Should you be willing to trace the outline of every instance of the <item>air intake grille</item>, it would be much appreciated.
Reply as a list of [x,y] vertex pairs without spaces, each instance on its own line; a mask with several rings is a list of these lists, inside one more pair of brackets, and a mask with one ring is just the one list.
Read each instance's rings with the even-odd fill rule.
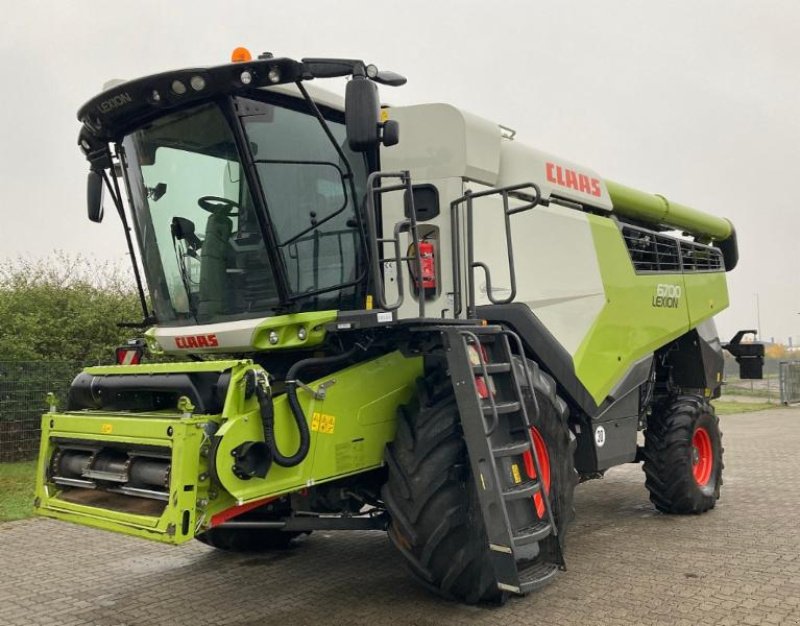
[[631,260],[637,272],[679,273],[694,272],[723,271],[724,267],[721,252],[716,248],[679,239],[644,229],[625,225],[622,229],[622,234],[630,255]]

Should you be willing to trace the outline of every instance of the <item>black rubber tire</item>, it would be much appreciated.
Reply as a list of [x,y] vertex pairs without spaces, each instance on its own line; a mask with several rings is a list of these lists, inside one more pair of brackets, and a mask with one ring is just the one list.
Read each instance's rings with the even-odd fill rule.
[[219,550],[234,552],[257,552],[276,551],[288,549],[292,544],[292,540],[301,534],[300,532],[291,532],[273,529],[241,528],[213,528],[195,537],[201,542]]
[[[698,514],[713,509],[719,497],[722,484],[723,457],[722,436],[718,419],[711,404],[702,397],[682,394],[661,403],[654,408],[645,431],[644,463],[643,468],[646,475],[646,484],[652,502],[660,512],[675,514]],[[692,437],[697,427],[703,427],[708,432],[712,448],[712,466],[710,479],[706,485],[700,486],[693,476],[693,452]]]
[[[442,371],[437,371],[418,382],[419,392],[415,401],[400,409],[396,437],[386,450],[388,479],[382,490],[382,498],[391,517],[388,533],[391,542],[405,558],[412,572],[429,589],[443,596],[472,604],[479,602],[504,603],[508,594],[497,589],[496,580],[490,561],[488,542],[460,425],[458,410],[450,381]],[[561,539],[574,515],[572,500],[577,477],[574,468],[574,439],[566,425],[567,406],[555,394],[555,384],[533,364],[536,395],[541,411],[538,427],[547,445],[551,460],[551,486],[550,495]],[[539,558],[551,557],[556,540],[552,537],[542,542]]]
[[[292,546],[292,540],[303,534],[311,534],[295,531],[284,531],[279,529],[259,528],[237,528],[215,527],[197,536],[196,539],[207,545],[221,550],[233,552],[261,552],[285,550]],[[234,521],[272,521],[288,515],[292,512],[287,503],[276,510],[273,504],[255,509],[236,517]]]

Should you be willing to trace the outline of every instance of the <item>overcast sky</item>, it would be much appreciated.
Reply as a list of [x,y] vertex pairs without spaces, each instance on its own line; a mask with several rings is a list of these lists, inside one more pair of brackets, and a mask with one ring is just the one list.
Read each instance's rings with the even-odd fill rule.
[[445,101],[518,130],[518,140],[586,165],[606,177],[731,219],[739,232],[740,266],[728,275],[732,307],[717,318],[722,336],[756,324],[756,293],[760,300],[762,338],[800,341],[800,2],[718,0],[565,2],[521,1],[368,1],[240,2],[229,0],[178,2],[51,1],[10,4],[5,0],[0,33],[2,207],[0,211],[0,257],[43,256],[55,248],[125,261],[124,242],[117,219],[112,214],[99,226],[85,220],[86,163],[77,148],[76,110],[111,78],[132,78],[169,69],[225,63],[235,45],[291,57],[316,56],[358,57],[408,76],[408,85],[398,89],[383,88],[383,97],[395,104]]

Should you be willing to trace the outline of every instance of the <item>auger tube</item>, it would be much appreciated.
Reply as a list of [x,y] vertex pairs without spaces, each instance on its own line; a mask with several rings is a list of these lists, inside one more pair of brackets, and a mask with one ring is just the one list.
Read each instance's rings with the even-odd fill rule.
[[604,180],[613,204],[613,211],[619,215],[649,223],[671,226],[689,233],[701,239],[710,239],[717,243],[725,241],[733,235],[734,230],[730,220],[708,214],[684,205],[672,202],[663,196],[640,191],[609,180]]

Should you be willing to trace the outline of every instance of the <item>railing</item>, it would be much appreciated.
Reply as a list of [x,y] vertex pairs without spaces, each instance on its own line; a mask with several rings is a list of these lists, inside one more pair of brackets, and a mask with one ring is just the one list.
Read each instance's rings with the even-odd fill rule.
[[[523,183],[515,185],[497,188],[475,193],[469,191],[451,203],[451,222],[454,292],[454,317],[460,317],[462,310],[461,241],[461,207],[466,204],[466,230],[464,239],[466,243],[467,297],[467,317],[474,317],[476,309],[474,269],[480,268],[484,273],[486,280],[486,291],[489,301],[494,304],[506,304],[512,302],[516,296],[516,278],[511,229],[511,216],[531,209],[541,203],[541,195],[539,187],[533,183]],[[485,262],[475,260],[474,243],[473,200],[497,195],[502,199],[510,284],[510,292],[506,298],[496,298],[493,293],[490,269]],[[518,200],[522,203],[511,207],[510,199]]]
[[[347,263],[348,255],[345,249],[345,241],[352,249],[349,255],[352,259],[350,272],[356,267],[359,254],[358,243],[358,231],[354,229],[342,229],[323,232],[315,230],[309,235],[295,239],[287,246],[288,258],[294,261],[294,276],[296,287],[299,291],[303,283],[303,269],[301,261],[305,256],[301,253],[302,244],[313,244],[311,259],[312,267],[312,284],[311,289],[315,291],[328,287],[320,283],[320,265],[321,253],[320,248],[323,242],[330,242],[335,236],[339,260],[339,284],[345,284],[353,278],[347,275]],[[287,272],[293,271],[287,267]]]
[[[379,308],[389,311],[398,310],[404,301],[404,275],[402,262],[414,262],[416,266],[416,276],[422,277],[422,262],[418,251],[420,242],[410,173],[406,171],[400,172],[375,172],[369,175],[367,183],[368,189],[366,211],[366,221],[370,254],[370,265],[375,296]],[[397,222],[394,226],[392,238],[378,237],[376,209],[378,198],[389,192],[404,191],[404,204],[406,218]],[[384,266],[392,263],[396,265],[397,287],[397,299],[393,302],[387,303],[383,271]],[[410,256],[401,256],[400,234],[407,231],[411,236],[414,254]],[[425,298],[421,295],[418,300],[420,318],[425,318]],[[394,256],[384,257],[383,245],[393,244]],[[399,183],[386,186],[381,185],[382,179],[398,179]]]
[[779,363],[779,376],[780,400],[782,404],[789,404],[800,403],[800,361],[784,361]]
[[40,435],[41,416],[48,410],[46,397],[49,392],[55,393],[64,407],[68,389],[72,380],[81,369],[83,364],[74,362],[32,361],[0,361],[0,462],[20,461],[34,458],[38,452]]

